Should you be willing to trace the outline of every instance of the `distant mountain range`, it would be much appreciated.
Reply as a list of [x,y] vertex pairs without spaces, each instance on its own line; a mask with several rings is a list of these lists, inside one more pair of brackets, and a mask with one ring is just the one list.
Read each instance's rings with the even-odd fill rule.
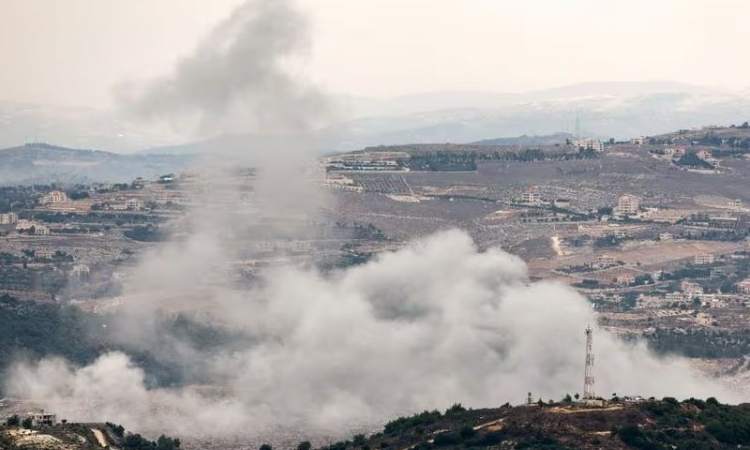
[[[669,82],[582,83],[580,84],[516,94],[477,92],[439,92],[384,99],[353,97],[336,97],[342,116],[350,118],[320,131],[313,146],[319,152],[357,150],[368,146],[419,143],[467,143],[516,136],[544,136],[564,132],[574,134],[578,128],[583,135],[605,138],[625,139],[642,135],[656,135],[701,126],[740,123],[750,118],[750,92],[737,92]],[[54,108],[6,103],[0,103],[0,147],[18,145],[29,140],[51,142],[69,147],[102,149],[116,152],[154,154],[194,154],[227,147],[247,147],[262,136],[245,134],[243,129],[234,133],[190,141],[188,136],[177,137],[174,132],[139,126],[113,114],[94,110]]]
[[555,133],[553,134],[538,136],[537,135],[531,136],[524,135],[516,137],[510,137],[487,139],[474,142],[470,144],[483,145],[492,145],[496,146],[513,145],[527,146],[546,145],[564,144],[567,141],[575,138],[574,134],[568,133]]
[[131,152],[154,146],[177,142],[178,137],[172,131],[135,123],[110,111],[79,107],[65,107],[0,101],[0,148],[6,148],[33,142],[48,142],[72,148],[93,148],[116,152]]
[[386,105],[379,101],[356,99],[349,102],[356,118],[339,127],[347,141],[339,144],[350,149],[371,145],[386,145],[408,143],[471,142],[509,136],[530,135],[546,135],[562,132],[575,133],[578,124],[581,134],[603,138],[625,139],[642,135],[655,135],[681,129],[741,122],[750,118],[750,97],[746,92],[738,93],[668,82],[646,83],[589,83],[512,95],[507,94],[473,93],[465,95],[440,93],[396,98]]
[[129,182],[138,177],[153,178],[166,173],[177,172],[185,168],[191,159],[188,155],[126,155],[94,150],[83,150],[58,147],[46,144],[27,144],[23,146],[0,150],[0,185],[26,184],[58,182],[64,183],[117,182]]
[[[737,93],[670,82],[624,83],[587,83],[520,94],[505,94],[474,92],[433,93],[399,97],[387,100],[349,97],[339,98],[341,108],[350,120],[333,125],[320,132],[317,145],[321,151],[344,151],[360,149],[368,146],[419,143],[465,143],[519,136],[546,136],[561,133],[575,134],[578,127],[582,135],[608,139],[613,137],[619,140],[644,135],[655,135],[681,129],[741,122],[750,118],[750,95],[746,92]],[[198,152],[226,143],[233,145],[245,138],[239,134],[229,137],[225,136],[187,145],[156,149],[173,153]]]

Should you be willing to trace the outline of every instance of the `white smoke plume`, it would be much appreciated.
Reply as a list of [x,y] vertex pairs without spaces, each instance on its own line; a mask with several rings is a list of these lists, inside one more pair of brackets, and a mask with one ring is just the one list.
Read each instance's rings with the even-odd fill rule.
[[295,63],[304,58],[310,48],[309,23],[290,0],[249,0],[240,6],[202,41],[191,55],[180,60],[172,74],[144,84],[130,83],[120,88],[118,93],[127,110],[141,118],[166,120],[184,132],[194,125],[202,134],[239,133],[259,133],[263,134],[298,133],[312,129],[331,112],[325,95],[295,74]]
[[[224,303],[213,313],[232,328],[250,333],[254,341],[245,348],[200,354],[218,390],[197,387],[150,389],[145,386],[142,372],[122,353],[108,353],[86,368],[74,368],[57,359],[18,367],[9,387],[11,393],[31,395],[69,419],[118,421],[138,430],[175,433],[181,436],[269,436],[281,430],[304,430],[309,436],[340,435],[352,429],[375,425],[396,414],[445,407],[457,401],[476,407],[522,402],[528,390],[546,399],[582,390],[585,326],[596,321],[587,301],[566,286],[548,282],[528,283],[523,261],[497,249],[479,252],[467,234],[447,230],[393,253],[382,255],[371,263],[328,276],[289,267],[267,273],[262,286]],[[629,345],[599,330],[595,336],[597,389],[607,397],[611,392],[684,397],[713,395],[725,400],[737,399],[719,384],[697,376],[684,360],[656,358],[640,345]]]

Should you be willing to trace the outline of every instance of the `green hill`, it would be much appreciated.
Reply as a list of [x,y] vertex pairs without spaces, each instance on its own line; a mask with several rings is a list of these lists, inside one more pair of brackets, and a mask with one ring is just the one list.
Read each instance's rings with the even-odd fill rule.
[[600,449],[642,449],[646,450],[677,449],[734,449],[750,447],[750,405],[723,405],[714,399],[703,400],[691,399],[680,402],[672,398],[653,399],[636,402],[627,402],[616,399],[605,403],[604,407],[591,407],[569,401],[512,407],[508,405],[493,409],[468,410],[456,405],[444,413],[427,411],[410,417],[401,417],[386,424],[383,431],[368,437],[358,435],[347,441],[335,443],[320,450],[344,450],[405,449],[427,450],[450,449],[545,449],[549,450]]

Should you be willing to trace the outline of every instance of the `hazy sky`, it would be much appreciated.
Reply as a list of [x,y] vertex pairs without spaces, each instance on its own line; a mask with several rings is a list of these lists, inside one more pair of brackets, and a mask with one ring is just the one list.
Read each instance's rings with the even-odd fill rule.
[[[736,89],[750,88],[750,59],[743,56],[750,37],[750,1],[742,0],[511,0],[300,0],[300,5],[309,12],[313,28],[313,42],[305,71],[308,76],[332,92],[368,96],[387,96],[442,90],[462,90],[515,92],[588,81],[670,80]],[[100,106],[110,103],[113,86],[120,82],[166,74],[178,59],[189,52],[212,25],[223,18],[243,0],[1,0],[0,5],[0,99],[73,105]]]

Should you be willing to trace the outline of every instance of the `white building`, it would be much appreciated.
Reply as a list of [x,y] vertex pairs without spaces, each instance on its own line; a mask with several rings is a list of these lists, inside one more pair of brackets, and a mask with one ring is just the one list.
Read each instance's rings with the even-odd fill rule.
[[521,194],[521,201],[523,204],[534,205],[539,205],[542,203],[542,199],[541,194],[537,187],[532,187],[526,191]]
[[736,286],[738,292],[744,294],[750,294],[750,278],[744,280],[737,283]]
[[703,288],[698,284],[693,282],[687,281],[683,281],[681,284],[681,289],[684,295],[690,298],[694,298],[694,297],[702,295],[704,292]]
[[709,254],[705,253],[707,254],[699,254],[694,257],[694,263],[697,265],[706,265],[713,264],[715,261],[715,257],[713,254]]
[[619,285],[622,286],[627,286],[631,285],[635,283],[635,278],[634,274],[626,273],[616,276],[614,281]]
[[619,215],[624,216],[634,215],[638,213],[640,209],[640,201],[639,197],[633,195],[627,194],[623,194],[618,200],[617,206],[615,208],[615,213]]
[[674,237],[671,233],[665,232],[659,234],[659,240],[662,241],[671,241],[675,238]]
[[55,414],[46,413],[42,410],[41,412],[35,412],[27,414],[27,418],[31,420],[31,424],[33,427],[46,426],[54,426],[57,422],[57,418]]
[[12,212],[8,213],[0,214],[0,225],[5,225],[16,224],[18,220],[17,216],[15,213]]
[[135,198],[130,198],[125,202],[126,208],[126,209],[131,210],[143,210],[145,205],[143,201],[139,199]]
[[50,230],[47,226],[39,224],[36,224],[33,226],[34,230],[34,234],[37,235],[45,236],[50,234]]
[[584,138],[573,141],[573,145],[579,149],[592,150],[599,152],[602,152],[604,149],[603,143],[599,140],[592,138]]
[[42,197],[41,202],[43,204],[63,203],[68,201],[68,198],[65,192],[59,191],[52,191]]

